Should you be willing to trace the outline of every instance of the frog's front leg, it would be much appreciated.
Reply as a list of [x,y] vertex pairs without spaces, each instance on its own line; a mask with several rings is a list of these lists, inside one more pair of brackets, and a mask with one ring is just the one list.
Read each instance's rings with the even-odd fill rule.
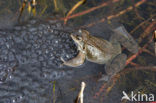
[[105,71],[107,73],[101,76],[103,77],[98,80],[100,81],[109,81],[111,78],[113,76],[117,73],[121,71],[123,69],[124,69],[127,57],[125,54],[120,54],[118,55],[113,59],[106,63],[106,66]]
[[76,67],[82,65],[84,63],[85,59],[85,54],[84,53],[80,51],[77,56],[72,59],[68,61],[65,61],[62,57],[61,60],[62,60],[64,65],[72,67]]

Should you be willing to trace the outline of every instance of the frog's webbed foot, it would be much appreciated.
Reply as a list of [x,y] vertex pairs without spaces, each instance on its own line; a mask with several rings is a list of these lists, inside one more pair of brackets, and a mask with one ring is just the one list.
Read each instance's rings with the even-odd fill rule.
[[139,49],[139,47],[137,43],[134,39],[127,31],[124,26],[120,26],[118,27],[113,30],[115,34],[111,36],[113,37],[110,38],[116,38],[118,42],[119,40],[120,43],[121,44],[131,52],[133,53],[137,53]]
[[79,66],[83,64],[85,60],[85,54],[81,52],[79,52],[77,56],[74,58],[68,61],[66,61],[61,57],[62,62],[63,60],[63,65],[70,66],[71,67],[75,67]]
[[112,76],[113,76],[117,73],[121,71],[123,69],[124,69],[127,57],[125,54],[120,54],[118,55],[111,61],[106,64],[106,69],[105,67],[106,74],[102,76],[103,77],[99,80],[102,81],[102,80],[106,81],[110,80]]

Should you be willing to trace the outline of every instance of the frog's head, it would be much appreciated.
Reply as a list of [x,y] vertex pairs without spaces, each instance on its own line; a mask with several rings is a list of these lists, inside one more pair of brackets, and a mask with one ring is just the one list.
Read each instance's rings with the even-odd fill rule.
[[81,36],[71,34],[71,37],[77,45],[78,49],[81,50],[82,50],[83,46],[84,48],[84,43]]
[[89,32],[86,30],[80,30],[82,29],[78,30],[79,31],[75,32],[73,36],[77,37],[75,38],[71,38],[73,39],[77,39],[76,38],[80,40],[83,41],[87,41],[89,37]]
[[[73,34],[71,34],[71,37],[77,45],[79,50],[84,50],[84,46],[85,42],[86,41],[89,34],[89,32],[85,30],[79,30],[77,33]],[[75,36],[75,34],[76,34],[76,35]]]

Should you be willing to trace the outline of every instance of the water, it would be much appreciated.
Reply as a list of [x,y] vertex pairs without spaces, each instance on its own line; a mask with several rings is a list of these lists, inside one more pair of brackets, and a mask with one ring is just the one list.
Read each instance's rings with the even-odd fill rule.
[[[87,86],[84,92],[84,102],[87,103],[121,103],[122,91],[125,90],[130,93],[130,91],[142,91],[148,93],[155,93],[156,89],[155,84],[156,74],[152,71],[141,70],[137,71],[135,70],[121,76],[108,95],[106,95],[106,92],[102,92],[98,98],[96,99],[93,98],[103,84],[103,82],[96,82],[100,77],[100,73],[105,73],[104,69],[106,65],[100,65],[86,61],[82,66],[76,68],[72,68],[64,66],[60,67],[61,62],[59,57],[64,57],[65,61],[71,58],[77,54],[77,50],[75,46],[69,36],[70,32],[76,28],[95,22],[110,15],[115,14],[133,4],[131,1],[122,0],[114,5],[110,4],[107,6],[92,12],[86,15],[75,18],[68,21],[67,25],[71,25],[70,30],[61,31],[65,29],[60,23],[52,22],[56,25],[52,25],[49,23],[47,23],[47,17],[56,18],[64,17],[67,12],[78,1],[68,0],[67,1],[59,0],[59,7],[60,9],[58,13],[59,16],[54,15],[54,5],[53,0],[37,0],[37,13],[36,17],[44,19],[44,21],[40,20],[35,24],[38,19],[34,20],[29,20],[32,16],[32,14],[29,14],[26,7],[21,17],[21,24],[17,23],[17,18],[19,14],[17,12],[19,9],[22,1],[16,0],[11,1],[9,0],[1,1],[0,2],[0,53],[1,51],[0,58],[1,58],[0,65],[0,103],[73,103],[80,89],[80,85],[82,81],[86,82]],[[97,24],[89,28],[85,28],[93,35],[99,36],[108,40],[110,36],[113,32],[110,28],[117,24],[113,20],[106,22]],[[135,28],[140,23],[144,21],[144,20],[138,18],[135,14],[137,12],[131,11],[133,12],[128,12],[118,18],[118,23],[122,23],[126,28],[129,32]],[[140,15],[146,19],[148,18],[153,14],[155,14],[154,0],[152,0],[145,3],[138,8]],[[137,57],[134,62],[144,66],[156,66],[155,57],[147,53],[144,53]],[[97,1],[95,0],[89,0],[73,13],[79,12],[98,5],[102,4],[102,0]],[[144,28],[140,28],[132,34],[136,39],[140,36],[141,32],[143,32]],[[153,52],[152,42],[147,48]],[[132,54],[125,50],[123,52],[130,56]],[[64,48],[71,49],[75,51],[69,52]],[[144,40],[141,46],[148,41]],[[151,34],[145,39],[150,39]],[[104,0],[105,3],[109,0]],[[70,43],[72,45],[65,45]],[[125,68],[131,67],[130,65]],[[55,88],[55,94],[54,91],[54,86]],[[56,28],[60,30],[55,30]],[[113,83],[110,83],[109,86]],[[49,34],[52,33],[53,35]]]

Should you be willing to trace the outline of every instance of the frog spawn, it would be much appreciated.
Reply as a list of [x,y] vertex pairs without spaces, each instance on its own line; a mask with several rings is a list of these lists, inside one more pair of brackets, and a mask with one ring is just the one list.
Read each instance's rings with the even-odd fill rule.
[[[7,65],[10,65],[11,62],[14,62],[18,64],[23,64],[32,63],[32,64],[41,62],[42,64],[46,62],[46,66],[48,66],[52,65],[57,67],[61,66],[62,62],[61,57],[65,60],[68,60],[76,56],[78,52],[76,47],[73,41],[69,35],[70,33],[59,30],[57,30],[61,28],[60,23],[54,25],[53,23],[52,25],[46,24],[40,24],[33,20],[31,20],[30,23],[27,24],[23,26],[17,26],[11,31],[5,32],[7,31],[2,31],[0,32],[1,36],[0,43],[0,58],[1,62],[6,62],[10,63]],[[1,66],[1,68],[5,68],[3,67],[8,63],[4,63],[5,65]],[[8,67],[10,67],[9,66],[5,66]]]
[[7,82],[3,84],[1,84],[0,91],[1,91],[0,94],[1,100],[0,98],[0,103],[32,103],[34,102],[36,97],[38,97],[40,98],[40,102],[38,103],[44,103],[48,100],[46,96],[49,94],[46,92],[47,88],[51,85],[48,82],[48,80],[46,80],[40,77],[40,76],[37,74],[41,72],[38,68],[34,67],[35,68],[31,68],[31,70],[29,70],[26,68],[21,68],[14,72],[14,76],[13,74],[12,79],[7,80]]
[[10,37],[12,42],[9,42],[7,43],[5,48],[2,48],[5,44],[4,43],[0,43],[3,45],[1,46],[2,50],[4,51],[1,51],[3,55],[3,56],[5,57],[0,59],[5,59],[8,57],[4,55],[9,51],[6,49],[8,45],[9,46],[12,48],[9,50],[13,51],[9,54],[13,54],[13,52],[16,59],[19,63],[20,64],[32,63],[37,62],[48,61],[52,63],[48,63],[56,66],[60,66],[61,63],[62,65],[62,60],[61,62],[60,57],[65,58],[63,59],[68,60],[72,58],[77,55],[78,52],[76,47],[73,41],[70,37],[69,35],[70,33],[59,30],[53,28],[57,28],[57,26],[61,27],[60,26],[59,24],[55,25],[43,24],[36,24],[32,25],[28,24],[25,26],[16,26],[13,31],[13,32],[6,33],[6,35],[3,35],[4,40],[3,41],[1,39],[0,42],[5,42],[5,37],[6,39],[9,35],[9,39]]
[[[11,30],[0,30],[0,86],[0,102],[3,103],[21,103],[21,101],[24,103],[32,103],[36,101],[35,97],[40,97],[40,99],[38,103],[43,103],[47,102],[50,95],[45,93],[50,90],[49,89],[50,86],[49,81],[58,79],[66,75],[72,74],[71,72],[67,73],[54,70],[53,67],[59,68],[61,66],[62,62],[63,61],[59,58],[63,58],[64,60],[68,60],[76,56],[78,52],[74,42],[73,41],[69,35],[71,33],[69,32],[62,31],[62,28],[60,24],[55,22],[49,23],[45,22],[41,23],[34,21],[30,21],[29,23],[22,25],[16,26]],[[30,67],[31,68],[19,69],[18,70],[18,66],[22,66],[22,67],[26,64],[34,65],[34,68]],[[16,67],[15,71],[14,72],[13,68]],[[36,67],[38,65],[41,67]]]
[[13,69],[16,65],[17,61],[16,59],[13,51],[15,50],[13,48],[12,50],[13,42],[10,36],[7,36],[6,32],[1,31],[0,34],[1,34],[0,37],[0,83],[4,82],[9,75],[10,75],[10,71],[12,71],[12,67]]

